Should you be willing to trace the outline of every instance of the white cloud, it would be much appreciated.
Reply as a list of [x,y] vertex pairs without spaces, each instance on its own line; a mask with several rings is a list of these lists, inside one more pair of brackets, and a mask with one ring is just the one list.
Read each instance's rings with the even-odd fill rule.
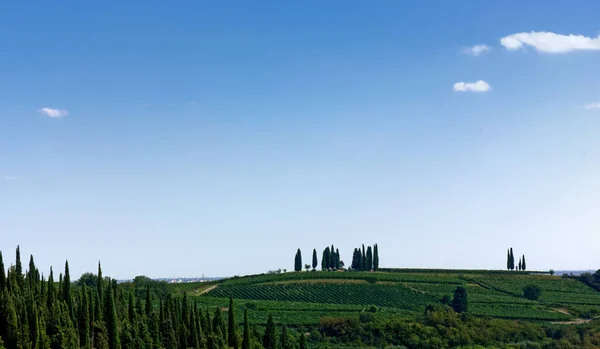
[[565,53],[578,50],[600,50],[600,34],[595,38],[572,34],[566,35],[558,34],[550,32],[523,32],[507,36],[500,39],[501,44],[508,50],[517,50],[526,45],[533,46],[538,52],[549,53]]
[[469,54],[474,56],[478,56],[482,54],[491,50],[490,46],[485,45],[481,44],[483,45],[477,45],[470,47],[464,48],[463,51],[464,53]]
[[482,80],[478,80],[480,81],[468,83],[466,82],[458,82],[454,84],[453,89],[456,92],[486,92],[491,90],[491,86],[486,82]]
[[19,177],[13,176],[4,176],[3,179],[7,181],[11,180],[15,180]]
[[68,111],[64,110],[49,108],[45,107],[47,108],[42,108],[38,110],[41,113],[47,116],[54,118],[60,118],[68,115]]
[[596,109],[600,110],[600,102],[597,102],[595,103],[586,104],[585,106],[585,109],[589,110],[593,110]]

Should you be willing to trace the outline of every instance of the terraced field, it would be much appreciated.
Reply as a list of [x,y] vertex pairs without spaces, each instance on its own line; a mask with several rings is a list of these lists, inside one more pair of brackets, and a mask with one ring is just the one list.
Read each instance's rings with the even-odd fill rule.
[[[355,316],[368,310],[372,304],[378,307],[377,317],[403,317],[408,318],[420,316],[427,305],[437,303],[446,295],[451,297],[457,286],[466,287],[469,300],[469,312],[477,316],[481,316],[538,321],[568,321],[580,316],[593,316],[600,313],[600,293],[575,280],[545,275],[529,275],[522,273],[471,271],[464,273],[452,270],[445,273],[439,270],[413,270],[408,271],[396,270],[390,272],[363,273],[359,272],[308,272],[260,275],[227,279],[210,288],[206,284],[198,285],[206,293],[191,293],[201,305],[227,307],[227,298],[232,297],[239,303],[238,312],[245,307],[252,308],[251,322],[263,323],[270,312],[278,322],[286,324],[315,324],[321,317],[328,316],[340,317]],[[538,285],[543,291],[539,301],[523,299],[522,290],[525,285]]]

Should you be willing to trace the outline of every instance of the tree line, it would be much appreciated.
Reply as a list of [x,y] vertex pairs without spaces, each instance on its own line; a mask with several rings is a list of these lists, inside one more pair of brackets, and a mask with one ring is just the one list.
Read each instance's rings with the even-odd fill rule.
[[[353,257],[351,267],[352,270],[366,271],[377,270],[379,269],[379,262],[378,247],[376,243],[373,247],[368,246],[366,253],[364,243],[362,246],[362,254],[360,248],[354,248]],[[335,270],[342,269],[346,266],[341,259],[339,249],[337,249],[333,245],[326,247],[323,251],[321,261],[321,270]],[[298,247],[294,260],[294,270],[298,272],[302,271],[303,264],[301,251]],[[312,258],[312,264],[304,264],[304,268],[308,271],[311,267],[315,271],[318,265],[317,253],[316,249],[313,249]]]
[[512,247],[507,250],[507,270],[512,270],[525,271],[527,266],[526,265],[525,255],[524,255],[519,259],[518,264],[515,265],[515,261]]
[[116,280],[103,277],[100,262],[97,274],[86,273],[76,282],[71,281],[68,261],[65,262],[64,273],[60,273],[56,283],[52,267],[46,279],[36,266],[31,255],[28,269],[24,271],[20,256],[20,250],[17,246],[15,264],[10,266],[5,273],[4,261],[0,250],[0,349],[162,349],[218,349],[222,348],[243,349],[295,349],[297,342],[302,349],[306,348],[305,338],[296,339],[290,335],[284,326],[280,332],[270,316],[264,333],[249,325],[247,309],[245,313],[243,333],[238,332],[233,299],[230,299],[227,323],[219,307],[211,311],[207,308],[202,309],[184,293],[183,297],[177,298],[168,293],[157,298],[155,291],[161,289],[150,285],[161,283],[144,277],[134,279],[143,283],[143,291],[136,287],[118,286]]

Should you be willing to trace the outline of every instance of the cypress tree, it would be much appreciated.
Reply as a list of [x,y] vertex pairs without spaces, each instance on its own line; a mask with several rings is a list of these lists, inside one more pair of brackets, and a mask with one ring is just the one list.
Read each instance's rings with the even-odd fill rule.
[[519,258],[518,267],[517,269],[520,271],[522,270],[522,260],[520,259]]
[[216,307],[215,314],[213,317],[213,333],[214,333],[218,336],[219,342],[222,342],[228,339],[227,336],[226,330],[225,323],[222,317],[221,312],[219,307]]
[[68,305],[70,311],[72,308],[72,303],[70,287],[71,285],[69,268],[68,261],[66,261],[65,264],[65,274],[63,280],[63,298],[67,304]]
[[114,291],[113,293],[109,288],[106,295],[107,301],[107,310],[106,319],[108,336],[109,344],[109,349],[121,349],[120,341],[118,320],[117,311],[115,303]]
[[303,271],[302,270],[302,259],[301,250],[298,248],[297,252],[295,256],[294,270],[297,272]]
[[244,329],[242,345],[242,349],[250,349],[250,330],[248,318],[248,311],[246,308],[244,311]]
[[365,248],[364,244],[362,244],[362,248],[361,263],[361,270],[366,271],[364,270],[368,270],[367,267],[367,259],[366,255]]
[[150,291],[149,287],[146,288],[145,307],[145,313],[147,318],[150,318],[152,313],[152,307]]
[[91,324],[90,317],[90,310],[88,296],[87,288],[85,283],[82,290],[82,297],[80,306],[79,317],[79,332],[80,346],[85,349],[89,349],[91,344],[90,329]]
[[376,272],[379,268],[379,259],[378,250],[378,246],[376,243],[374,246],[373,267]]
[[135,298],[134,297],[133,292],[129,292],[128,295],[128,319],[130,323],[130,324],[134,325],[136,322],[135,302]]
[[47,303],[47,307],[49,310],[52,309],[52,304],[54,300],[55,296],[54,295],[54,288],[53,270],[51,265],[48,281]]
[[507,252],[507,270],[510,270],[511,269],[510,264],[510,249],[508,249]]
[[230,348],[237,349],[239,348],[239,340],[237,332],[235,317],[235,310],[234,305],[233,298],[230,297],[229,301],[228,320],[228,343]]
[[31,291],[35,293],[37,290],[37,284],[36,284],[38,280],[36,273],[36,269],[33,257],[33,255],[30,255],[29,267],[28,270],[27,275],[26,277]]
[[6,287],[6,278],[4,265],[3,260],[2,253],[0,250],[0,292],[4,291],[4,290]]
[[329,256],[329,260],[328,264],[329,268],[335,268],[335,250],[333,245],[332,245],[329,251],[330,251]]
[[15,271],[17,278],[17,280],[21,280],[23,276],[23,272],[21,260],[20,255],[20,246],[17,246],[16,249],[16,258]]
[[513,270],[515,269],[515,263],[513,251],[512,246],[510,249],[510,269]]
[[[312,266],[313,270],[318,266],[318,262],[316,249],[313,249],[312,262]],[[0,256],[0,264],[1,262],[1,254]],[[2,272],[3,274],[3,271]]]
[[323,253],[321,262],[321,266],[322,270],[327,270],[327,255],[326,253],[328,248],[323,251]]
[[5,323],[3,324],[7,327],[1,329],[6,336],[3,339],[8,349],[16,348],[20,348],[22,340],[21,340],[19,327],[18,318],[15,305],[12,294],[5,290],[4,292],[3,299],[4,304],[3,306],[4,314],[2,314],[4,318]]
[[299,344],[299,349],[307,349],[306,337],[305,337],[304,333],[300,333]]
[[[96,286],[97,288],[97,292],[99,300],[102,301],[104,300],[103,295],[103,280],[101,266],[100,262],[99,260],[98,265],[97,282]],[[100,314],[103,315],[103,311],[100,311]],[[102,317],[99,317],[98,320],[102,320]]]
[[373,260],[372,249],[370,245],[367,249],[367,268],[365,268],[369,271],[373,269],[372,266],[373,264]]
[[[28,322],[29,326],[30,340],[32,345],[31,347],[35,349],[39,341],[40,335],[40,328],[39,323],[37,306],[35,302],[32,294],[30,292],[29,301],[29,306],[28,304],[29,312],[29,317]],[[46,331],[43,328],[42,331]]]
[[294,345],[293,344],[290,340],[290,338],[287,331],[287,326],[284,325],[282,329],[280,344],[281,342],[281,349],[294,349]]
[[60,300],[64,300],[64,296],[63,279],[63,274],[61,273],[59,273],[59,277],[57,297]]
[[278,349],[276,331],[276,326],[274,323],[273,319],[272,314],[269,314],[263,338],[263,347],[266,349]]
[[452,301],[452,308],[456,311],[454,312],[460,313],[468,311],[468,304],[467,293],[465,288],[461,286],[459,286],[455,289],[454,293],[454,297]]
[[525,257],[523,254],[522,259],[522,270],[526,270],[526,266]]
[[339,249],[336,249],[336,258],[335,267],[336,269],[340,269],[340,258]]

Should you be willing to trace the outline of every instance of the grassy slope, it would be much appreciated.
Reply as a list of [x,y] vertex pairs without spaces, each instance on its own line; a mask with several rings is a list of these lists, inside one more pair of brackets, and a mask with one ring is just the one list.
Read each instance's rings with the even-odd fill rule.
[[[395,269],[385,272],[368,273],[364,272],[308,272],[277,274],[266,274],[226,279],[216,283],[183,284],[170,287],[175,292],[188,291],[201,305],[227,307],[227,297],[233,296],[239,305],[238,312],[245,307],[252,308],[251,322],[263,323],[270,312],[278,322],[297,325],[317,323],[322,316],[347,316],[361,313],[371,305],[377,305],[380,309],[377,316],[392,316],[413,317],[421,314],[425,306],[438,301],[443,295],[451,295],[457,285],[466,286],[469,296],[470,312],[476,315],[539,321],[562,321],[569,320],[581,314],[600,310],[600,293],[577,281],[548,275],[529,275],[525,273],[473,270],[466,271],[450,270],[412,270]],[[540,301],[530,301],[521,297],[523,285],[535,284],[543,289]],[[204,293],[208,288],[214,285],[218,286]],[[572,315],[564,314],[566,308]]]

